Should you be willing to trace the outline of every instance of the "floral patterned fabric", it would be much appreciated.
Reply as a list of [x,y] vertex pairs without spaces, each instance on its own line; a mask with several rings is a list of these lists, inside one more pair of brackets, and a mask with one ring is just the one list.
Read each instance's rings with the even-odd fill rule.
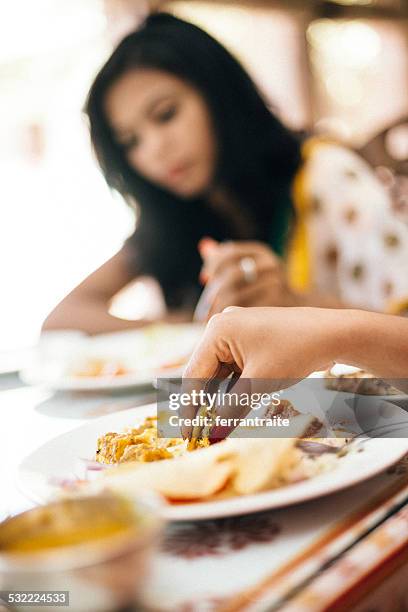
[[384,311],[397,311],[404,308],[408,297],[408,217],[404,200],[397,186],[397,182],[384,173],[377,173],[360,157],[350,150],[332,142],[311,139],[304,147],[304,164],[295,182],[294,194],[299,220],[295,233],[290,261],[291,283],[299,289],[313,289],[335,296],[346,304]]

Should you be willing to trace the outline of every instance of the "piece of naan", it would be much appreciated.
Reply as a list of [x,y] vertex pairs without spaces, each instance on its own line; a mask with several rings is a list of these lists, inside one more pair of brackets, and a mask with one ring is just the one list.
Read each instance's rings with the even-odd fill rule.
[[245,495],[268,489],[276,482],[279,474],[287,464],[292,462],[296,451],[295,446],[298,438],[302,436],[310,424],[312,416],[301,415],[291,420],[291,432],[296,438],[230,438],[206,448],[199,449],[181,456],[152,463],[139,463],[123,464],[105,471],[102,478],[98,481],[99,486],[127,493],[137,492],[146,489],[151,489],[171,500],[195,500],[211,497],[227,486],[232,494]]

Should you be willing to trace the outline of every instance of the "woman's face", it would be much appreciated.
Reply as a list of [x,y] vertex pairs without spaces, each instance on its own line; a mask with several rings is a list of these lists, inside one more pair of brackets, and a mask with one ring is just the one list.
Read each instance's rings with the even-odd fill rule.
[[124,150],[130,165],[148,180],[182,197],[187,198],[198,196],[210,187],[214,175],[216,160],[216,140],[209,111],[203,98],[197,90],[185,81],[167,72],[147,68],[127,71],[108,90],[105,101],[105,111],[117,141]]

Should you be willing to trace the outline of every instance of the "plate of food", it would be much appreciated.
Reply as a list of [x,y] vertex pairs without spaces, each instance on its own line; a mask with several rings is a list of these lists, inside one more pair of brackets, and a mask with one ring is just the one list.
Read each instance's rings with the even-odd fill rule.
[[408,415],[399,407],[389,404],[386,418],[377,422],[377,438],[343,433],[338,436],[318,438],[321,425],[308,415],[300,413],[289,405],[292,429],[298,437],[288,438],[242,438],[238,429],[226,440],[211,445],[205,438],[191,450],[189,443],[179,438],[161,438],[157,436],[156,403],[140,408],[130,409],[96,419],[51,440],[28,456],[19,467],[18,478],[20,489],[38,504],[62,495],[75,496],[84,492],[115,491],[133,495],[150,489],[164,497],[164,517],[173,521],[208,519],[260,511],[299,503],[338,491],[374,476],[395,463],[408,452]]
[[26,384],[43,385],[56,390],[67,391],[93,391],[115,389],[137,386],[151,385],[156,378],[180,376],[184,366],[204,330],[200,324],[171,324],[157,323],[135,330],[90,336],[75,332],[49,332],[44,334],[34,354],[30,364],[20,372],[20,377]]

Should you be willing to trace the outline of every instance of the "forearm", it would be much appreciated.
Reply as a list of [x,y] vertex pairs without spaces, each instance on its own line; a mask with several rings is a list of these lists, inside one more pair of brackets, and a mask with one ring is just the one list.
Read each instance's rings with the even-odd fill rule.
[[[143,319],[133,320],[122,319],[112,315],[109,312],[109,304],[99,298],[94,297],[74,297],[68,296],[53,310],[44,322],[42,327],[42,331],[69,329],[75,329],[91,334],[105,333],[140,328],[147,324],[152,323],[152,320]],[[177,311],[168,311],[156,321],[171,323],[181,323],[190,322],[192,318],[192,313],[181,310]]]
[[127,320],[116,317],[109,314],[108,307],[104,302],[93,299],[82,299],[70,300],[66,299],[57,306],[50,314],[44,322],[42,327],[42,331],[69,329],[79,330],[91,334],[114,332],[137,328],[146,324],[146,321],[140,320]]
[[326,310],[327,331],[328,330],[326,347],[328,351],[329,359],[337,362],[350,364],[361,368],[381,378],[389,378],[408,379],[408,320],[397,316],[357,310],[336,310],[331,312]]
[[341,309],[352,308],[352,306],[345,303],[336,297],[328,294],[323,294],[316,291],[311,291],[306,293],[300,293],[294,292],[295,305],[302,307],[331,308],[329,309]]

